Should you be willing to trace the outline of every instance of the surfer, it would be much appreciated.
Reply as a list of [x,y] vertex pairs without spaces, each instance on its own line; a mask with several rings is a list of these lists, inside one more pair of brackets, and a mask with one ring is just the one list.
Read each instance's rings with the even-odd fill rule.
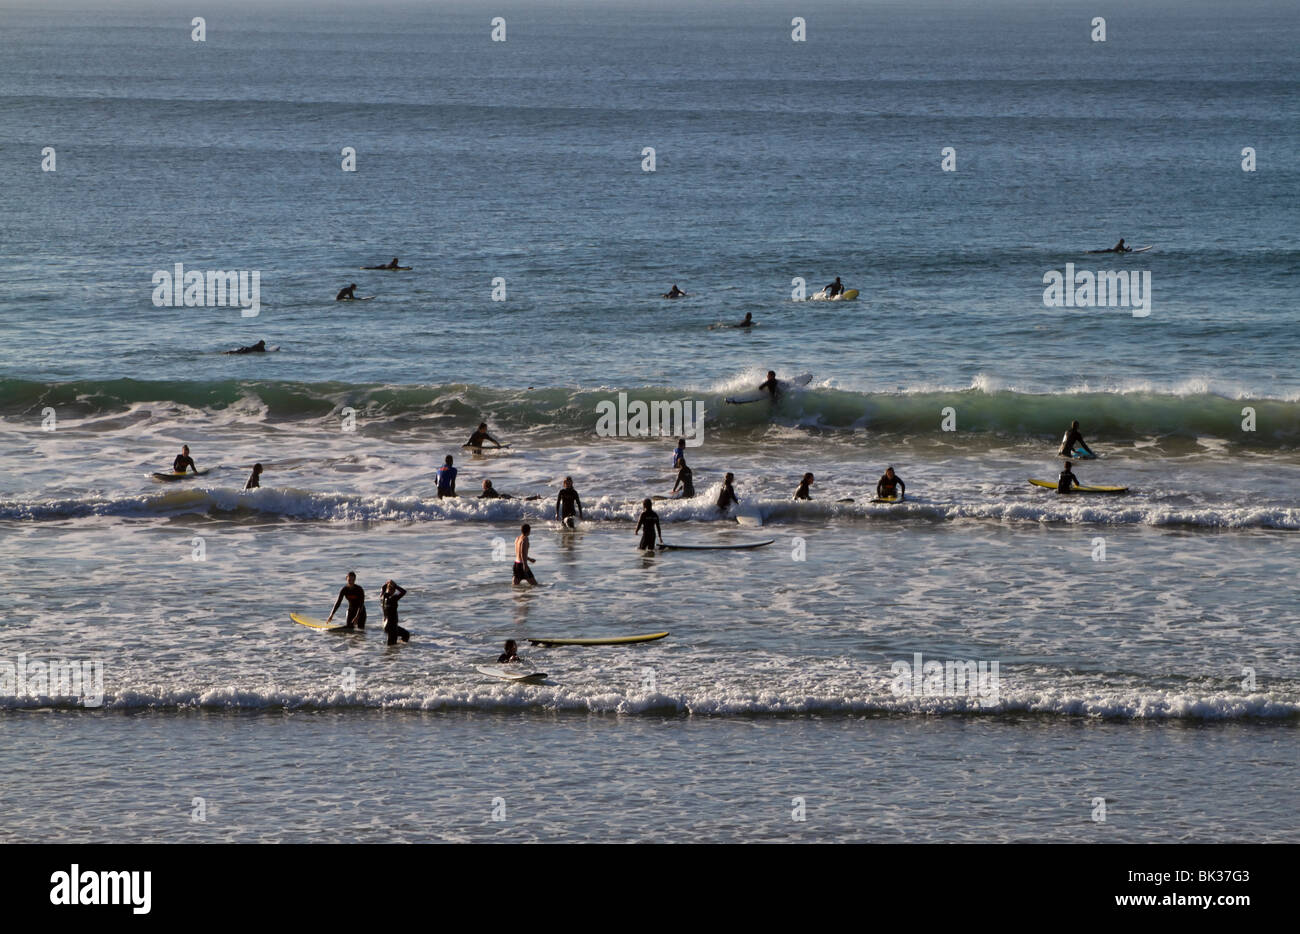
[[173,463],[173,472],[183,474],[190,470],[197,474],[197,468],[194,461],[190,455],[190,450],[188,445],[183,445],[181,453],[176,456]]
[[1131,248],[1126,247],[1124,238],[1121,238],[1118,242],[1115,247],[1111,248],[1111,252],[1120,253],[1130,252]]
[[827,285],[823,291],[824,291],[828,299],[836,297],[844,292],[845,288],[841,281],[841,277],[837,276],[833,283]]
[[693,472],[682,457],[680,461],[680,466],[674,486],[671,492],[675,494],[680,486],[682,492],[682,498],[687,499],[694,498],[696,494],[693,484]]
[[775,402],[777,398],[779,390],[779,382],[777,379],[775,371],[768,371],[766,380],[757,387],[761,391],[767,391],[770,395],[772,401]]
[[246,483],[245,490],[260,488],[260,476],[263,471],[263,467],[259,462],[253,466],[251,475]]
[[814,475],[810,472],[806,472],[803,476],[799,485],[794,494],[794,500],[810,500],[810,487],[814,481]]
[[656,533],[658,534],[659,545],[663,545],[659,516],[653,509],[652,500],[648,498],[643,501],[643,511],[638,521],[635,531],[641,533],[641,539],[638,546],[640,550],[654,550]]
[[673,453],[672,465],[673,469],[677,469],[684,465],[684,459],[686,451],[685,438],[678,438],[676,446]]
[[900,498],[905,496],[905,482],[895,474],[894,468],[889,466],[879,480],[876,487],[876,496],[880,499],[893,499],[897,494]]
[[345,586],[340,590],[335,604],[325,623],[330,623],[341,604],[345,598],[348,602],[347,619],[346,624],[348,628],[364,629],[366,618],[363,588],[356,584],[356,575],[355,571],[348,571]]
[[444,465],[437,469],[437,498],[456,497],[455,485],[457,470],[453,465],[453,457],[447,454]]
[[399,265],[397,257],[394,257],[389,264],[374,266],[362,267],[368,270],[409,270],[411,267],[404,267]]
[[355,291],[357,287],[357,283],[351,283],[348,287],[342,288],[336,296],[336,301],[349,300],[356,300]]
[[733,473],[726,473],[716,506],[725,514],[731,504],[739,505],[739,501],[733,486],[734,477]]
[[247,346],[242,346],[236,349],[223,352],[227,355],[255,353],[267,352],[265,340],[260,340],[254,344]]
[[516,641],[512,639],[507,639],[504,645],[504,652],[498,657],[497,661],[499,664],[512,663],[518,663],[520,660],[517,654],[517,645]]
[[483,482],[482,491],[478,498],[483,499],[510,499],[515,498],[510,494],[502,493],[496,490],[493,485],[491,480],[485,479]]
[[1063,470],[1059,473],[1056,492],[1059,494],[1065,494],[1071,492],[1072,488],[1080,485],[1077,477],[1072,470],[1072,463],[1067,460],[1064,465]]
[[530,585],[536,585],[537,581],[528,565],[536,560],[529,556],[529,536],[531,529],[530,524],[524,523],[521,527],[521,534],[515,539],[515,561],[513,567],[513,581],[516,586],[526,580]]
[[1063,437],[1058,456],[1066,457],[1077,456],[1074,452],[1079,449],[1091,456],[1096,456],[1087,445],[1082,436],[1079,422],[1075,419]]
[[571,528],[574,527],[574,520],[575,508],[578,518],[585,519],[579,495],[574,487],[572,477],[566,477],[557,498],[555,511],[556,517],[562,524]]
[[669,292],[663,294],[663,298],[677,298],[686,296],[686,293],[678,288],[677,284],[673,284],[673,285]]
[[410,643],[410,632],[398,624],[398,601],[406,595],[407,591],[390,579],[383,584],[380,598],[384,624],[383,630],[387,635],[387,645],[395,645],[400,637],[402,642]]
[[502,446],[500,442],[489,434],[487,430],[487,422],[481,422],[463,447],[473,448],[475,452],[481,452],[484,441],[491,441],[498,449]]
[[744,319],[734,327],[743,328],[751,328],[754,324],[753,317],[751,312],[747,312]]

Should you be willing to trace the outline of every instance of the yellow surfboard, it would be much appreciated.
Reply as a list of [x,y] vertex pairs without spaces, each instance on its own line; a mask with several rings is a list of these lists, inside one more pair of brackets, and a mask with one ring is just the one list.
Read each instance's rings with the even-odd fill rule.
[[294,622],[315,630],[327,632],[339,632],[344,631],[364,634],[364,629],[351,629],[345,624],[329,622],[313,617],[297,613],[291,613],[290,618]]
[[[1120,494],[1128,492],[1128,487],[1110,486],[1090,486],[1080,485],[1073,488],[1070,492],[1113,494]],[[1029,482],[1034,485],[1055,490],[1058,483],[1029,477]]]
[[566,645],[587,646],[612,645],[623,645],[647,642],[662,639],[668,636],[668,631],[649,634],[611,638],[531,638],[527,639],[532,645],[549,646]]

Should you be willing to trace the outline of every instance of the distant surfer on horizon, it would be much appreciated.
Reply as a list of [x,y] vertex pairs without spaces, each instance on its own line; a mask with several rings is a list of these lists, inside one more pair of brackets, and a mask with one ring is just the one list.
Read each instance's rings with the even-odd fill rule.
[[845,288],[841,281],[841,277],[837,276],[833,283],[827,285],[823,291],[824,291],[828,299],[836,297],[844,292]]
[[515,561],[513,567],[513,581],[516,586],[525,580],[530,586],[538,584],[528,564],[536,562],[529,554],[530,535],[531,525],[525,522],[521,527],[521,534],[515,539]]
[[669,292],[663,294],[663,298],[677,298],[686,296],[688,294],[679,288],[675,282]]
[[183,445],[181,453],[176,456],[173,463],[173,473],[183,474],[190,470],[197,474],[198,472],[194,461],[190,455],[190,450],[188,445]]
[[453,459],[452,455],[446,455],[444,465],[437,469],[437,495],[439,499],[446,497],[456,497],[455,482],[458,471],[453,465]]
[[1130,252],[1132,249],[1125,246],[1125,239],[1121,238],[1115,246],[1111,248],[1111,252],[1119,253]]
[[641,533],[641,538],[638,546],[638,550],[654,550],[656,534],[657,532],[659,544],[663,544],[660,522],[658,515],[654,510],[652,500],[646,497],[643,501],[643,511],[638,521],[635,531]]
[[725,514],[731,504],[739,505],[739,501],[733,486],[734,474],[730,472],[726,473],[717,503],[719,510]]
[[739,328],[749,328],[754,325],[752,312],[747,312],[744,319],[740,323],[735,326]]
[[897,476],[893,467],[889,466],[879,480],[876,487],[876,496],[880,499],[893,499],[896,495],[902,498],[905,494],[905,482]]
[[1070,493],[1073,488],[1080,486],[1079,480],[1072,470],[1072,464],[1068,459],[1058,477],[1056,492],[1060,494]]
[[794,500],[806,500],[810,501],[810,488],[815,479],[813,473],[807,471],[803,476],[794,494]]
[[1079,420],[1074,420],[1068,430],[1063,436],[1058,456],[1067,457],[1078,456],[1073,452],[1080,450],[1091,456],[1096,456],[1087,445],[1081,433]]
[[263,466],[259,462],[253,465],[251,474],[246,483],[245,490],[260,488],[260,476],[263,471]]
[[390,578],[382,585],[380,598],[384,625],[383,630],[387,635],[387,644],[391,646],[396,644],[399,638],[405,643],[410,643],[410,632],[398,624],[398,601],[406,595],[407,591]]
[[579,495],[575,488],[571,477],[566,477],[557,498],[555,510],[556,518],[565,526],[573,528],[575,524],[574,518],[575,510],[578,518],[585,519]]
[[484,441],[489,441],[498,448],[502,447],[501,443],[487,432],[487,422],[481,422],[463,447],[471,448],[476,452],[481,453]]
[[372,270],[408,270],[412,267],[404,267],[399,265],[397,257],[395,257],[387,264],[383,265],[362,267],[363,269]]
[[267,349],[265,340],[260,340],[254,344],[247,346],[242,346],[236,349],[225,351],[224,354],[228,355],[266,352]]
[[349,571],[346,576],[346,583],[339,593],[333,608],[325,622],[331,622],[337,610],[344,600],[348,600],[348,605],[346,622],[347,628],[364,629],[366,618],[366,613],[364,601],[364,589],[356,584],[356,571]]
[[348,287],[342,288],[336,296],[336,301],[349,300],[356,300],[355,291],[357,287],[357,283],[351,283]]
[[494,488],[492,481],[488,479],[484,479],[482,485],[482,491],[478,497],[481,499],[512,499],[511,494],[501,493]]
[[696,494],[693,484],[693,472],[682,457],[679,462],[680,466],[674,486],[671,492],[676,493],[679,487],[682,489],[682,498],[687,499],[694,498]]

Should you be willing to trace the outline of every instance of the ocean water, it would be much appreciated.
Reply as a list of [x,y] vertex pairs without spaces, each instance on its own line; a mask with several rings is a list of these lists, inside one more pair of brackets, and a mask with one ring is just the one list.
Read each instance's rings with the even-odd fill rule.
[[[148,4],[0,6],[0,142],[7,200],[0,240],[0,560],[8,584],[0,621],[0,798],[24,789],[0,840],[1091,841],[1292,840],[1299,718],[1297,534],[1300,529],[1300,336],[1294,295],[1300,266],[1300,16],[1292,4],[1167,2],[1108,14],[1106,42],[1090,41],[1092,6],[1080,3],[708,5],[210,5],[205,42],[191,41],[190,13]],[[756,550],[638,553],[633,529],[642,497],[670,492],[672,437],[607,436],[598,413],[673,402],[704,417],[688,451],[699,497],[657,503],[669,543],[771,544]],[[258,272],[259,307],[157,307],[154,274],[183,268]],[[524,648],[544,684],[499,684],[477,673],[507,639],[667,632],[669,638],[627,648]],[[1149,308],[1047,306],[1043,276],[1068,267],[1149,281]],[[1062,497],[1025,481],[1056,478],[1058,438],[1075,417],[1101,457],[1076,466],[1082,483],[1127,486],[1125,495]],[[366,635],[319,634],[290,622],[290,611],[326,616],[349,569],[369,593]],[[45,659],[94,662],[104,694],[96,707],[40,679]],[[411,644],[384,647],[377,590],[390,577],[411,590],[400,606]],[[771,370],[812,380],[772,404],[727,405]],[[530,521],[539,589],[511,587],[509,542]],[[588,516],[575,532],[555,527],[553,498],[572,475]],[[918,662],[970,663],[983,682],[904,677]],[[181,483],[154,482],[184,443],[208,475]],[[475,457],[459,447],[481,419],[512,448]],[[908,483],[904,504],[869,503],[888,464]],[[861,293],[853,302],[796,301],[838,276]],[[742,522],[713,506],[725,471],[735,472]],[[437,499],[434,470],[452,453],[461,497]],[[388,788],[339,802],[340,777]],[[816,473],[812,503],[790,497],[804,471]],[[1124,237],[1142,254],[1090,254]],[[263,489],[242,490],[252,463],[264,463]],[[483,479],[517,499],[476,500]],[[411,272],[361,271],[398,255]],[[276,353],[223,355],[262,338]],[[332,300],[351,281],[370,302]],[[808,41],[790,41],[794,15],[807,19]],[[491,17],[506,17],[507,41],[491,41]],[[190,820],[194,796],[211,805],[208,821]]]

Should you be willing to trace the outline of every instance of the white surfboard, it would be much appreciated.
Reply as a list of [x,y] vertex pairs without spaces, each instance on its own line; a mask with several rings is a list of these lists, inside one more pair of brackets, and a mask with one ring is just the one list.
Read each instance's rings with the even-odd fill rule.
[[523,683],[536,683],[546,678],[546,673],[530,670],[521,665],[507,664],[500,664],[493,666],[475,666],[478,672],[496,679],[510,682]]

